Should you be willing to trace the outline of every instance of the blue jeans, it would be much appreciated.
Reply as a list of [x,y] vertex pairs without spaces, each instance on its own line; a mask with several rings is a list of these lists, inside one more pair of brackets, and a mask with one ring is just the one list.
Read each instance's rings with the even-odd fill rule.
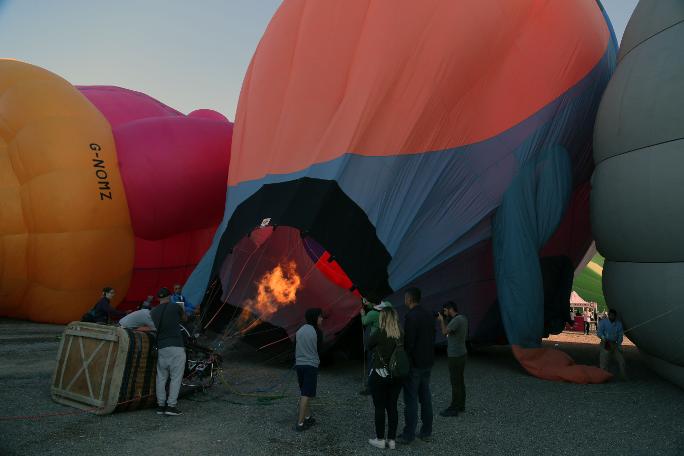
[[418,417],[418,402],[420,402],[421,408],[421,418],[422,426],[420,432],[421,437],[431,436],[432,432],[433,414],[431,395],[429,384],[430,380],[431,368],[411,368],[403,386],[405,408],[404,412],[405,426],[402,435],[406,440],[415,440]]

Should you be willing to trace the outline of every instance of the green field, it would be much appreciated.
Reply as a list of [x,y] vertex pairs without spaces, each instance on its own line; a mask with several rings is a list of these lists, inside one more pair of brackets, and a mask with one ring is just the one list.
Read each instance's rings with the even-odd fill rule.
[[[598,302],[599,311],[606,311],[606,304],[602,289],[602,278],[599,274],[587,267],[580,274],[576,276],[573,285],[573,290],[577,292],[581,297],[588,301]],[[603,266],[604,262],[604,258],[598,254],[591,260],[595,263]]]
[[603,267],[604,263],[605,260],[603,256],[598,253],[596,253],[594,257],[593,257],[591,261]]

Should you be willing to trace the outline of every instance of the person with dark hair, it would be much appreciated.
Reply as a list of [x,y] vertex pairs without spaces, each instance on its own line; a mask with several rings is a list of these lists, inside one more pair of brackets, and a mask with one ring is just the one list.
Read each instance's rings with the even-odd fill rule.
[[[379,313],[379,328],[370,335],[368,346],[372,354],[372,360],[369,381],[374,407],[376,438],[369,440],[370,445],[380,448],[396,449],[396,434],[398,423],[397,403],[402,384],[401,380],[392,377],[389,364],[393,353],[400,342],[402,336],[399,324],[399,318],[389,302],[383,301],[384,305]],[[387,435],[385,437],[385,413],[388,421]]]
[[452,392],[452,397],[450,406],[439,414],[445,417],[456,416],[465,410],[465,393],[464,370],[467,355],[466,342],[468,331],[468,322],[465,316],[459,313],[457,305],[452,301],[448,301],[444,306],[443,312],[439,313],[438,317],[443,335],[447,337],[447,348],[448,362]]
[[111,306],[111,301],[115,294],[115,290],[111,287],[105,287],[102,291],[102,296],[95,306],[92,311],[93,322],[103,324],[107,324],[111,322],[113,318],[125,316],[127,312],[120,311]]
[[[186,356],[180,325],[180,321],[186,319],[183,306],[170,302],[170,291],[166,288],[161,288],[157,294],[160,303],[149,313],[157,330],[157,346],[158,350],[156,388],[156,392],[158,404],[157,414],[175,416],[183,414],[177,407],[177,400],[185,368]],[[167,396],[167,380],[169,384]]]
[[421,440],[429,441],[432,433],[433,413],[430,386],[430,375],[434,360],[435,324],[432,314],[420,304],[421,292],[418,288],[412,287],[405,291],[405,304],[409,310],[405,317],[404,330],[404,347],[409,360],[409,373],[404,383],[405,425],[401,436],[397,440],[403,444],[409,444],[415,440],[418,417],[418,402],[420,402],[422,427],[418,436]]
[[142,302],[138,308],[138,310],[147,309],[147,310],[151,310],[154,299],[153,295],[148,295],[145,301]]
[[320,363],[319,352],[323,338],[320,326],[323,320],[322,311],[318,308],[309,308],[305,313],[305,324],[295,333],[295,367],[297,374],[300,393],[298,412],[298,419],[294,429],[298,432],[306,430],[315,423],[315,419],[311,416],[310,405],[311,399],[316,397],[318,369]]
[[600,368],[606,370],[611,359],[613,358],[617,361],[622,379],[627,379],[624,357],[622,354],[622,345],[624,332],[622,322],[617,319],[617,312],[613,309],[609,309],[607,319],[603,319],[599,322],[597,334],[600,339]]

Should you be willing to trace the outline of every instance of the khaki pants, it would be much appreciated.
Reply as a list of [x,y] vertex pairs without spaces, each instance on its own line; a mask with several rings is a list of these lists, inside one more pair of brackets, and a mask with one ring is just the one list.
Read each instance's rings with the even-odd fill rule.
[[610,350],[606,350],[602,345],[600,351],[600,365],[601,369],[607,370],[608,365],[612,358],[616,360],[618,364],[621,376],[626,378],[625,363],[623,355],[621,351],[614,346]]
[[[177,400],[185,368],[186,356],[184,347],[166,347],[158,350],[156,386],[156,395],[159,406],[165,406],[176,407]],[[169,379],[168,398],[166,392],[166,384]]]

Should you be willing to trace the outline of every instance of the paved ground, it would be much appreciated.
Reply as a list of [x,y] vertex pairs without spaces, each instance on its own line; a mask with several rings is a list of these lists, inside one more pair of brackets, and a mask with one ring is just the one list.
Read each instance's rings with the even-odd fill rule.
[[[231,393],[224,387],[215,387],[208,394],[178,403],[186,414],[180,417],[159,417],[149,410],[100,417],[82,414],[38,419],[6,420],[7,416],[48,414],[73,411],[50,400],[49,388],[61,327],[0,320],[0,455],[62,455],[83,454],[116,455],[272,455],[364,455],[382,452],[369,447],[365,440],[373,435],[371,400],[358,395],[361,367],[358,362],[338,360],[321,370],[319,397],[314,409],[319,425],[300,435],[292,431],[296,402],[295,376],[281,364],[245,361],[245,354],[236,352],[226,364],[226,375],[234,391],[268,390],[287,397],[271,400]],[[632,380],[601,385],[573,385],[538,380],[524,373],[505,347],[485,349],[470,357],[465,374],[468,388],[467,412],[457,418],[435,417],[434,440],[428,444],[421,442],[397,450],[403,454],[495,454],[614,455],[627,454],[669,455],[684,454],[684,391],[662,380],[646,368],[634,347],[624,348]],[[446,360],[441,354],[433,372],[433,397],[437,411],[447,404],[449,391]],[[582,363],[596,362],[596,346],[557,340],[547,344],[557,343]]]

